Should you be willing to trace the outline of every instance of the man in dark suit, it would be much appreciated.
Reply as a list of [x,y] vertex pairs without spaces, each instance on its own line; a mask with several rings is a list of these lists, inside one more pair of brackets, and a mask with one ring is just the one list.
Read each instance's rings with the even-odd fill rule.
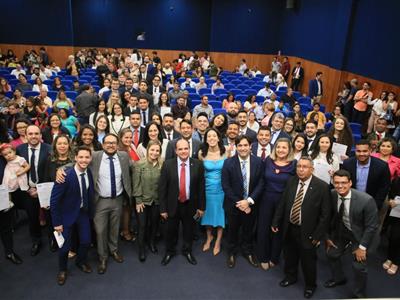
[[293,90],[292,88],[288,88],[286,93],[281,96],[280,101],[283,101],[286,105],[286,103],[290,105],[291,108],[295,102],[297,102],[296,98],[293,95]]
[[304,77],[304,69],[301,65],[301,62],[297,62],[295,67],[292,72],[292,78],[291,87],[294,91],[298,91],[299,89],[299,87]]
[[304,298],[311,298],[315,291],[316,287],[316,268],[317,258],[316,249],[326,233],[329,224],[330,204],[331,206],[329,186],[323,181],[312,175],[314,169],[312,160],[308,157],[302,157],[297,164],[296,176],[292,177],[288,182],[274,216],[272,224],[272,231],[275,233],[282,230],[283,246],[283,251],[285,262],[284,270],[285,274],[285,278],[280,282],[280,287],[286,287],[293,284],[297,281],[298,265],[300,260],[305,282]]
[[317,139],[318,127],[316,122],[311,120],[309,120],[308,122],[307,120],[306,126],[304,131],[307,138],[308,144],[308,149],[307,149],[309,152],[313,150],[315,146],[315,143]]
[[151,83],[153,79],[153,75],[152,74],[148,72],[146,64],[141,64],[139,68],[139,79],[141,82],[144,81],[146,81],[148,85],[149,84]]
[[94,182],[91,171],[88,168],[92,158],[91,151],[88,147],[83,146],[78,148],[75,157],[75,166],[66,171],[65,182],[60,184],[55,183],[51,193],[50,206],[53,225],[55,230],[64,237],[64,243],[59,252],[59,272],[57,276],[57,281],[60,286],[65,283],[67,276],[68,253],[71,247],[72,231],[76,225],[79,233],[79,247],[77,253],[76,264],[80,270],[86,273],[91,273],[92,269],[87,262],[87,255],[91,240],[90,220],[93,216]]
[[353,291],[356,298],[366,298],[367,270],[367,254],[373,247],[373,242],[378,238],[377,234],[379,224],[377,210],[374,199],[368,194],[351,188],[352,184],[351,175],[347,170],[338,170],[333,176],[333,181],[335,188],[332,192],[332,216],[331,223],[326,243],[327,249],[327,255],[332,274],[332,279],[328,280],[323,286],[330,288],[347,283],[346,277],[342,269],[341,258],[346,252],[351,251],[354,256],[352,263],[355,281]]
[[270,155],[271,151],[271,147],[270,143],[271,137],[271,130],[269,127],[265,126],[260,126],[260,127],[257,134],[257,141],[253,143],[251,147],[252,153],[255,156],[259,157],[264,161],[266,157]]
[[194,265],[198,263],[192,254],[193,231],[195,226],[194,219],[200,219],[204,213],[205,207],[205,188],[204,169],[202,163],[195,159],[189,158],[190,149],[188,141],[184,139],[179,139],[176,143],[176,154],[177,158],[166,160],[162,166],[159,185],[160,212],[161,216],[167,223],[166,246],[166,253],[162,261],[162,265],[167,265],[175,254],[175,248],[178,240],[179,224],[182,221],[183,240],[182,253],[187,259],[189,263]]
[[86,84],[81,87],[82,92],[76,97],[75,102],[75,106],[79,122],[82,125],[89,123],[89,118],[90,114],[96,111],[96,107],[97,103],[99,100],[93,89],[91,85],[87,84]]
[[149,102],[147,98],[145,97],[139,97],[138,107],[137,111],[140,113],[141,117],[141,126],[144,127],[152,120],[151,118],[154,111],[149,105]]
[[182,136],[179,138],[173,140],[168,143],[165,156],[165,159],[169,159],[177,157],[176,156],[176,151],[174,151],[177,142],[181,137],[189,142],[190,149],[189,156],[192,158],[198,158],[198,152],[202,143],[198,140],[192,138],[193,128],[193,126],[190,120],[182,120],[180,124],[180,131]]
[[[17,149],[17,154],[25,159],[30,165],[30,170],[27,174],[28,178],[29,189],[27,192],[18,190],[12,200],[17,208],[25,210],[28,216],[30,233],[32,240],[31,256],[35,256],[40,252],[41,244],[41,230],[39,220],[39,212],[40,206],[36,189],[36,184],[44,182],[45,176],[45,167],[47,159],[51,152],[51,146],[45,143],[41,143],[42,137],[39,127],[35,125],[29,125],[26,130],[27,143],[20,145]],[[53,238],[52,229],[51,227],[49,231],[50,250],[55,251],[57,246]]]
[[134,94],[138,97],[139,100],[143,98],[145,98],[148,100],[149,106],[149,107],[153,109],[154,106],[153,99],[152,95],[151,95],[147,92],[148,86],[147,82],[145,80],[141,80],[139,84],[139,89],[138,93]]
[[152,95],[154,104],[158,104],[160,94],[166,91],[166,90],[162,85],[161,79],[160,76],[156,75],[155,75],[152,81],[152,84],[148,86],[147,93],[151,95]]
[[240,135],[244,135],[250,138],[252,144],[255,140],[256,142],[257,134],[257,133],[249,128],[247,127],[248,117],[247,112],[243,110],[241,112],[240,110],[237,116],[237,120],[240,126],[239,131],[240,129]]
[[120,86],[119,91],[121,99],[124,103],[122,104],[125,106],[128,104],[124,102],[124,96],[123,98],[124,93],[128,91],[129,92],[132,94],[136,94],[138,92],[137,90],[133,88],[133,79],[129,77],[128,78],[127,77],[123,86]]
[[174,129],[174,119],[172,114],[170,113],[166,113],[163,118],[162,123],[162,135],[164,139],[168,139],[170,141],[181,137],[181,134],[175,130]]
[[343,162],[342,168],[350,172],[352,181],[355,189],[367,193],[375,199],[378,210],[382,207],[383,202],[388,194],[390,187],[390,172],[387,163],[377,158],[371,156],[371,149],[368,141],[364,140],[359,140],[356,145],[355,156],[348,159]]
[[130,116],[132,112],[137,111],[138,107],[138,99],[137,94],[131,94],[129,98],[128,103],[124,109],[123,112],[124,116]]
[[271,139],[270,143],[272,148],[276,141],[281,138],[286,138],[290,140],[292,140],[291,139],[290,135],[286,133],[283,129],[285,117],[283,113],[279,112],[276,112],[271,118]]
[[315,79],[310,80],[309,83],[309,96],[313,101],[313,103],[318,102],[320,102],[321,98],[323,94],[323,84],[321,79],[322,77],[322,72],[317,72],[316,75]]
[[236,257],[239,246],[239,236],[240,228],[242,231],[242,252],[244,256],[252,266],[258,267],[258,264],[253,253],[253,246],[254,238],[253,229],[256,215],[254,207],[263,189],[263,164],[261,159],[255,156],[251,155],[251,140],[246,136],[241,135],[236,140],[236,147],[237,155],[225,160],[222,170],[222,187],[225,194],[224,207],[227,216],[228,230],[228,257],[227,264],[229,268],[234,268],[236,261]]

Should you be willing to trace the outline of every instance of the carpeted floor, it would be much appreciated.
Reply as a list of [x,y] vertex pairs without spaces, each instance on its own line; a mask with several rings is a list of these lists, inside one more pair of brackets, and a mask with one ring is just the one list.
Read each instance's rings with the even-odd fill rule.
[[[56,284],[57,264],[57,254],[49,252],[47,242],[37,257],[30,257],[30,242],[27,225],[22,225],[15,233],[15,249],[25,262],[21,265],[16,266],[5,260],[2,250],[0,258],[0,299],[55,299],[59,300],[98,299],[303,299],[303,284],[301,275],[297,284],[286,288],[281,288],[278,284],[283,276],[281,265],[270,271],[254,268],[242,257],[238,257],[237,264],[234,269],[227,269],[226,264],[226,254],[222,251],[218,256],[214,257],[211,252],[203,253],[201,249],[202,240],[195,242],[193,253],[199,263],[195,266],[190,265],[182,255],[175,256],[168,266],[160,266],[163,252],[163,243],[159,243],[160,254],[156,255],[149,253],[145,263],[139,263],[137,256],[137,248],[136,243],[120,242],[121,253],[125,258],[125,262],[119,265],[110,258],[107,273],[99,276],[96,271],[96,253],[94,248],[90,250],[90,263],[95,272],[91,274],[85,274],[78,270],[74,264],[73,259],[69,264],[69,276],[65,285],[61,287]],[[379,259],[376,255],[370,259],[368,290],[368,297],[400,297],[400,274],[390,277],[381,269],[382,254]],[[314,297],[328,299],[347,298],[351,293],[350,284],[332,289],[325,289],[322,284],[331,277],[322,248],[319,252],[318,275],[318,287]],[[352,275],[349,258],[344,263],[350,279]]]

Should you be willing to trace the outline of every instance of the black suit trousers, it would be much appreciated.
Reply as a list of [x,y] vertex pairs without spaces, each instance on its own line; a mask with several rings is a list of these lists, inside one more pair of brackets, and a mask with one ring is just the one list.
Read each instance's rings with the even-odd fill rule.
[[292,78],[291,87],[294,91],[298,91],[299,90],[300,82],[301,84],[301,79]]
[[183,203],[178,202],[177,209],[175,216],[172,217],[168,216],[167,223],[166,248],[166,252],[169,254],[174,255],[176,251],[176,244],[178,240],[179,227],[180,221],[182,224],[183,239],[182,252],[184,254],[192,252],[192,247],[194,227],[194,222],[192,209],[189,203],[190,199]]
[[31,238],[33,243],[37,243],[40,242],[41,236],[41,229],[39,219],[39,214],[40,206],[38,198],[34,198],[30,197],[28,193],[19,189],[11,193],[11,201],[15,204],[16,208],[25,210],[28,216],[29,224],[29,229]]
[[253,254],[254,230],[255,214],[252,206],[252,212],[248,214],[243,212],[236,208],[233,209],[227,213],[228,223],[228,255],[236,255],[238,251],[239,245],[239,236],[240,228],[242,231],[242,241],[241,246],[243,255],[248,255]]
[[316,248],[312,248],[308,249],[304,248],[301,236],[301,228],[302,227],[290,224],[288,228],[288,231],[285,237],[283,247],[283,252],[285,261],[284,270],[285,274],[285,278],[291,281],[297,281],[298,269],[299,260],[300,261],[304,279],[306,288],[311,288],[316,287],[316,265],[317,259]]
[[13,253],[13,233],[12,228],[14,216],[14,209],[11,209],[7,211],[0,211],[0,236],[4,247],[4,251],[6,255]]

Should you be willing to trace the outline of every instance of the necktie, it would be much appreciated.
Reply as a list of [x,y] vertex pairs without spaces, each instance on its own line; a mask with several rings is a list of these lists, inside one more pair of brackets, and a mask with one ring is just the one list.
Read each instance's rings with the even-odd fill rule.
[[143,124],[145,127],[147,123],[146,116],[146,112],[144,111],[142,111],[143,120]]
[[168,140],[171,140],[171,133],[166,134],[168,135]]
[[248,189],[247,178],[246,161],[242,161],[241,172],[242,172],[243,184],[243,199],[247,199],[248,197]]
[[182,162],[181,165],[180,175],[180,179],[179,198],[179,202],[183,203],[187,200],[186,191],[186,167],[185,169],[186,163]]
[[378,132],[377,134],[378,140],[378,141],[381,140],[382,136],[382,134]]
[[30,169],[31,181],[35,183],[37,182],[36,168],[35,163],[35,153],[36,149],[32,148],[31,147],[31,152],[32,152],[30,161],[31,167]]
[[261,159],[264,160],[265,160],[266,154],[266,148],[264,147],[262,147]]
[[81,184],[82,188],[81,192],[82,200],[82,206],[83,210],[87,211],[88,209],[88,201],[89,203],[88,191],[85,178],[85,173],[82,173],[80,174],[81,178]]
[[291,213],[290,218],[290,222],[295,225],[300,225],[300,218],[301,208],[303,200],[304,190],[304,182],[301,182],[300,180],[300,188],[296,196],[293,204]]
[[111,198],[116,198],[116,186],[115,169],[112,155],[107,158],[110,160],[110,169],[111,187]]
[[339,220],[341,220],[346,228],[350,230],[350,222],[349,217],[346,213],[345,215],[345,204],[346,198],[342,197],[340,197],[341,203],[339,209]]
[[135,147],[137,147],[139,143],[139,136],[138,129],[134,129],[134,135],[133,140]]

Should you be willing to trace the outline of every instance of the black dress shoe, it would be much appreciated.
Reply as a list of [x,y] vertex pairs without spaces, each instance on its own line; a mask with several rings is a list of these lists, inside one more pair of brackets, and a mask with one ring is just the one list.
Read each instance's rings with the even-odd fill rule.
[[19,265],[17,264],[22,264],[23,261],[22,260],[16,253],[12,253],[6,256],[6,258],[12,262],[14,264]]
[[304,291],[304,298],[307,298],[308,299],[312,297],[316,289],[317,288],[313,287],[311,288],[306,288]]
[[193,255],[190,252],[185,254],[184,255],[190,264],[195,265],[197,264],[197,262]]
[[39,243],[35,243],[32,245],[31,252],[31,256],[35,256],[38,255],[39,251],[40,253],[41,244]]
[[121,263],[124,261],[123,257],[116,251],[112,253],[111,254],[111,255],[116,262]]
[[228,257],[227,264],[228,268],[232,268],[234,267],[236,262],[236,258],[235,255],[231,255]]
[[174,255],[168,254],[166,254],[163,259],[162,258],[161,264],[165,266],[170,262],[173,256]]
[[245,255],[245,257],[247,260],[252,266],[257,268],[259,265],[254,256],[250,254],[251,255]]
[[154,254],[158,253],[158,250],[155,244],[154,243],[150,243],[149,246],[150,253],[151,252]]
[[107,261],[106,259],[102,259],[99,261],[98,268],[98,274],[104,274],[106,272],[107,268]]
[[63,271],[62,271],[58,273],[57,276],[57,283],[60,285],[64,285],[67,277],[67,272]]
[[141,262],[145,262],[146,258],[145,252],[144,248],[141,247],[139,250],[139,261]]
[[57,241],[51,240],[50,239],[49,246],[49,250],[52,252],[56,252],[59,248],[56,242]]
[[332,288],[338,286],[343,285],[347,283],[347,280],[345,279],[340,281],[336,281],[333,279],[331,279],[329,280],[324,283],[324,287],[327,288]]
[[84,264],[76,264],[76,265],[82,272],[87,273],[92,273],[92,268],[86,263],[82,263]]
[[289,280],[285,278],[286,279],[284,279],[278,284],[282,287],[287,287],[297,282],[295,281],[297,280]]

